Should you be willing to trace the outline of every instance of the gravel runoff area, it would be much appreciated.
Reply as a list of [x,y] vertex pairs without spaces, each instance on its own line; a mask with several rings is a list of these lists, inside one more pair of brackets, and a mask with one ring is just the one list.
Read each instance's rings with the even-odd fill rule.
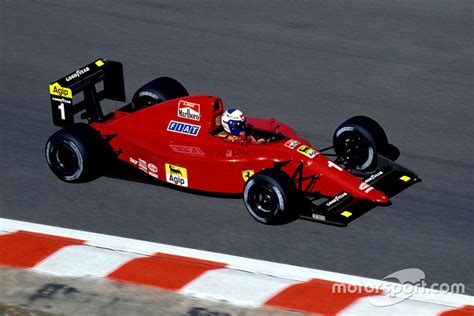
[[262,315],[307,315],[302,313],[265,308],[253,309],[248,309],[219,302],[215,302],[196,299],[179,294],[150,287],[130,285],[102,279],[82,278],[65,278],[42,274],[37,272],[5,267],[0,267],[0,277],[2,281],[0,289],[0,315],[18,316],[75,315],[180,315],[207,316],[226,316],[237,315],[241,316]]

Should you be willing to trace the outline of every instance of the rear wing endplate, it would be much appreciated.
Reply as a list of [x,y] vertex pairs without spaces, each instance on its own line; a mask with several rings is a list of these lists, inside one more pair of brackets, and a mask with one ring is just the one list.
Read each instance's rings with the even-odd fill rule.
[[[107,99],[125,102],[125,93],[123,71],[123,65],[119,62],[102,59],[97,60],[50,84],[49,88],[50,94],[53,123],[57,126],[63,127],[73,124],[75,115],[81,113],[81,118],[89,120],[87,122],[101,121],[104,117],[100,103],[101,100]],[[75,104],[74,97],[83,91],[83,99]],[[103,89],[98,91],[99,84],[102,83]]]

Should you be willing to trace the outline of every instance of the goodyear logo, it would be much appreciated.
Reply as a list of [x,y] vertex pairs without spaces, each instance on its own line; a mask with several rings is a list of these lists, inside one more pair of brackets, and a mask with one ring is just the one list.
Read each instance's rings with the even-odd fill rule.
[[65,79],[68,82],[80,77],[81,76],[86,73],[90,71],[90,68],[88,67],[84,67],[86,68],[79,69],[77,70],[73,73],[67,76]]
[[300,153],[312,159],[313,158],[319,153],[318,151],[306,145],[302,145],[296,150]]
[[184,187],[188,187],[188,183],[187,170],[186,168],[181,167],[166,163],[165,165],[166,177],[166,181],[173,184]]
[[253,171],[255,170],[245,170],[243,171],[242,172],[242,176],[245,182],[246,182],[250,179],[249,178],[253,176],[255,172]]
[[60,97],[52,97],[51,99],[54,101],[61,103],[64,103],[69,105],[72,104],[72,100],[71,99],[67,99],[63,97],[59,98]]
[[62,97],[71,98],[72,98],[72,93],[71,89],[60,86],[56,81],[54,84],[50,84],[49,86],[50,90],[50,95],[54,95]]
[[339,202],[348,196],[348,193],[344,192],[340,194],[335,196],[335,197],[324,204],[328,207],[329,207]]

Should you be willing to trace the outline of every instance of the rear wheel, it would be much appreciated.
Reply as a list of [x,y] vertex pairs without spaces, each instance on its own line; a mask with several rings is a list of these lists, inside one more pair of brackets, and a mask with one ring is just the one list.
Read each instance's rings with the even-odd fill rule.
[[250,215],[259,222],[265,224],[274,225],[288,223],[296,218],[294,210],[295,187],[293,182],[289,176],[280,170],[274,169],[267,169],[251,177],[247,182],[244,188],[244,192],[243,196],[245,205]]
[[176,80],[172,78],[168,77],[160,77],[146,84],[136,91],[132,99],[132,103],[135,110],[141,109],[146,107],[177,98],[184,97],[189,95],[183,85]]
[[106,143],[100,136],[99,133],[87,124],[79,123],[62,129],[53,134],[48,140],[46,146],[45,151],[47,163],[54,174],[60,179],[66,182],[76,183],[89,181],[99,176],[106,159],[111,156]]
[[382,151],[388,147],[388,142],[387,137],[382,127],[374,120],[365,116],[355,116],[342,123],[336,130],[333,137],[333,143],[336,154],[341,161],[345,164],[347,168],[356,169],[362,171],[367,171],[373,169],[377,164],[378,153]]

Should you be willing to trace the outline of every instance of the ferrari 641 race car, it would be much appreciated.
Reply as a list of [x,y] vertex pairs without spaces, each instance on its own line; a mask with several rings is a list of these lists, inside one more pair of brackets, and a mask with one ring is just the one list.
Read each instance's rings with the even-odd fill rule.
[[[53,123],[63,128],[50,136],[45,148],[47,162],[53,173],[60,179],[67,182],[85,182],[96,178],[117,161],[123,161],[149,176],[174,186],[196,191],[230,194],[242,194],[245,206],[254,219],[263,224],[282,224],[300,218],[342,226],[376,206],[390,204],[390,198],[420,180],[416,174],[394,162],[400,153],[396,147],[388,143],[386,134],[378,123],[366,116],[355,116],[342,123],[336,130],[333,137],[333,146],[318,150],[288,126],[274,119],[247,118],[248,126],[266,141],[257,143],[245,141],[229,142],[217,136],[222,130],[221,122],[224,106],[220,98],[208,95],[190,95],[178,81],[168,77],[160,77],[148,83],[136,91],[131,102],[111,113],[104,115],[100,102],[105,99],[125,102],[125,94],[122,63],[99,59],[50,84],[50,92]],[[78,115],[83,122],[77,122]]]

